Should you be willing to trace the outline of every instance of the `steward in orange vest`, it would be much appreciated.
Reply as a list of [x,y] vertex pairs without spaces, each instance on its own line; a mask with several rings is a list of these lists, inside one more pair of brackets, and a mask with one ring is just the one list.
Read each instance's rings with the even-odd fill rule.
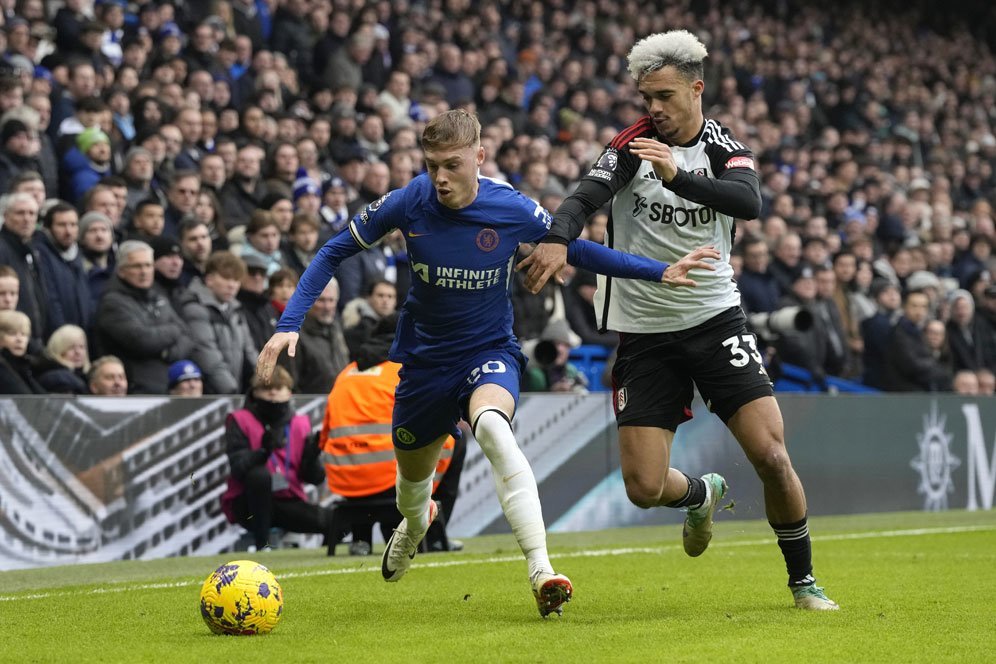
[[[396,481],[396,464],[392,439],[392,416],[395,390],[400,380],[399,376],[400,364],[388,360],[362,370],[355,361],[346,366],[336,379],[329,397],[319,440],[329,488],[333,493],[349,498],[367,497],[393,489]],[[445,442],[436,470],[433,489],[435,490],[450,464],[455,443],[452,436]]]

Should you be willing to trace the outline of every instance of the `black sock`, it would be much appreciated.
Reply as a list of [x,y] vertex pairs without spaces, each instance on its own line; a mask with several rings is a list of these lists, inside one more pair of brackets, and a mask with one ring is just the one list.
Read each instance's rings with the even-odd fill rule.
[[807,517],[804,516],[801,520],[793,523],[780,525],[769,522],[777,537],[778,543],[784,557],[789,578],[788,586],[793,587],[806,586],[816,582],[812,574],[812,553],[810,536],[808,530]]
[[692,478],[686,475],[685,476],[688,481],[688,489],[685,495],[681,498],[665,505],[666,507],[675,508],[679,508],[686,507],[690,509],[696,508],[702,505],[706,498],[706,489],[705,482],[699,478]]

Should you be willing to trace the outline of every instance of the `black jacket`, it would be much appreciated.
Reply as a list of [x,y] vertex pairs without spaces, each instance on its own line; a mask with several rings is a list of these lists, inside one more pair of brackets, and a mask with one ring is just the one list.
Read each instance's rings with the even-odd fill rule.
[[258,209],[263,198],[267,192],[267,188],[260,179],[251,192],[247,192],[233,179],[224,186],[221,191],[220,201],[225,215],[224,222],[225,228],[230,230],[247,224],[253,212]]
[[326,394],[330,391],[335,379],[350,360],[350,355],[339,319],[335,319],[331,324],[320,323],[311,316],[307,316],[301,327],[294,364],[295,384],[298,392],[306,394]]
[[255,347],[261,349],[275,332],[275,328],[279,315],[266,295],[253,293],[243,289],[238,294],[237,298],[242,306],[242,314],[247,324]]
[[39,258],[33,247],[3,226],[0,230],[0,265],[8,265],[17,272],[19,280],[19,293],[18,310],[26,314],[31,322],[31,333],[33,338],[43,338],[47,328],[47,295],[39,264]]
[[191,356],[193,342],[189,329],[170,304],[166,296],[155,286],[149,289],[137,289],[115,276],[110,281],[97,313],[94,328],[97,346],[101,354],[114,354],[123,360],[129,383],[129,392],[141,394],[166,394],[168,390],[168,368],[171,363]]
[[926,391],[947,391],[951,389],[951,374],[933,356],[923,337],[923,332],[911,321],[903,316],[893,328],[886,351],[884,388],[888,391],[899,392]]
[[40,357],[35,365],[34,372],[40,385],[49,393],[58,394],[89,394],[88,386],[82,370],[73,370],[46,355]]
[[9,395],[45,394],[46,390],[42,387],[34,377],[34,372],[32,367],[33,361],[30,356],[15,357],[5,348],[0,350],[0,394]]
[[77,251],[72,259],[67,260],[48,235],[40,232],[35,234],[33,243],[40,261],[39,266],[49,295],[47,316],[48,334],[66,324],[72,324],[89,331],[94,313],[94,303],[90,292],[89,283],[83,265],[81,254]]

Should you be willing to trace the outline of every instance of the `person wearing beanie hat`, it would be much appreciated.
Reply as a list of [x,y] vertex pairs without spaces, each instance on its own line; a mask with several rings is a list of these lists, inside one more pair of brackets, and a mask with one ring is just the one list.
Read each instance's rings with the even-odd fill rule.
[[169,394],[175,396],[198,397],[203,395],[203,385],[201,368],[191,360],[180,360],[171,364],[168,370],[168,384]]
[[102,178],[110,173],[111,148],[110,139],[97,125],[83,130],[76,138],[76,146],[67,152],[63,160],[64,165],[70,179],[70,188],[72,195],[72,202],[77,203],[83,198],[84,194],[95,186]]
[[[109,152],[110,143],[110,139],[106,133],[98,126],[93,126],[82,131],[76,138],[76,143],[77,147],[81,152],[89,157],[92,148],[99,145],[106,145]],[[102,159],[98,156],[90,157],[98,162]],[[105,157],[102,161],[106,161],[110,157]]]
[[30,129],[24,122],[15,118],[5,122],[0,130],[0,146],[7,150],[7,142],[13,138],[22,134],[26,134],[30,135]]
[[323,183],[323,190],[322,205],[319,211],[320,223],[319,246],[323,245],[328,239],[337,234],[350,222],[350,216],[347,204],[348,196],[348,188],[344,180],[337,176],[332,176]]
[[26,123],[18,119],[9,119],[0,128],[0,192],[4,193],[8,191],[11,181],[20,173],[26,171],[36,171],[40,170],[37,157],[39,149],[37,140],[33,140],[34,132]]
[[94,312],[96,310],[108,282],[114,274],[115,258],[113,251],[115,239],[115,230],[112,220],[101,212],[91,211],[81,217],[79,223],[79,245],[82,256],[83,270],[86,276]]
[[140,238],[153,249],[155,282],[166,294],[172,306],[179,312],[182,299],[187,289],[186,284],[182,278],[184,261],[180,244],[175,239],[161,235],[160,236]]
[[81,240],[95,224],[102,224],[106,226],[108,232],[113,233],[114,229],[112,220],[106,215],[97,211],[91,211],[84,214],[79,220],[79,235]]
[[302,167],[298,169],[293,188],[294,207],[297,212],[302,212],[317,216],[321,205],[321,190],[316,180],[309,175],[305,169]]

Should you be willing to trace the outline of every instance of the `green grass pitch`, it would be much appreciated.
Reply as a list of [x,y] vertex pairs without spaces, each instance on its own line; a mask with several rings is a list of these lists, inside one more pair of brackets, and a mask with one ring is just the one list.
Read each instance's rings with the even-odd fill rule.
[[[699,559],[686,558],[680,547],[680,527],[638,528],[550,536],[550,548],[556,567],[574,581],[575,596],[561,618],[539,619],[526,579],[525,565],[510,535],[472,538],[463,553],[420,555],[405,579],[394,585],[381,581],[378,556],[325,558],[323,549],[80,566],[0,573],[0,662],[381,662],[973,662],[996,661],[996,512],[949,512],[813,518],[814,554],[818,581],[843,608],[837,613],[808,613],[792,608],[782,560],[766,523],[733,521],[719,514],[712,548]],[[203,580],[221,561],[249,557],[270,566],[285,590],[285,616],[273,634],[256,637],[212,636],[199,616],[198,593]]]

